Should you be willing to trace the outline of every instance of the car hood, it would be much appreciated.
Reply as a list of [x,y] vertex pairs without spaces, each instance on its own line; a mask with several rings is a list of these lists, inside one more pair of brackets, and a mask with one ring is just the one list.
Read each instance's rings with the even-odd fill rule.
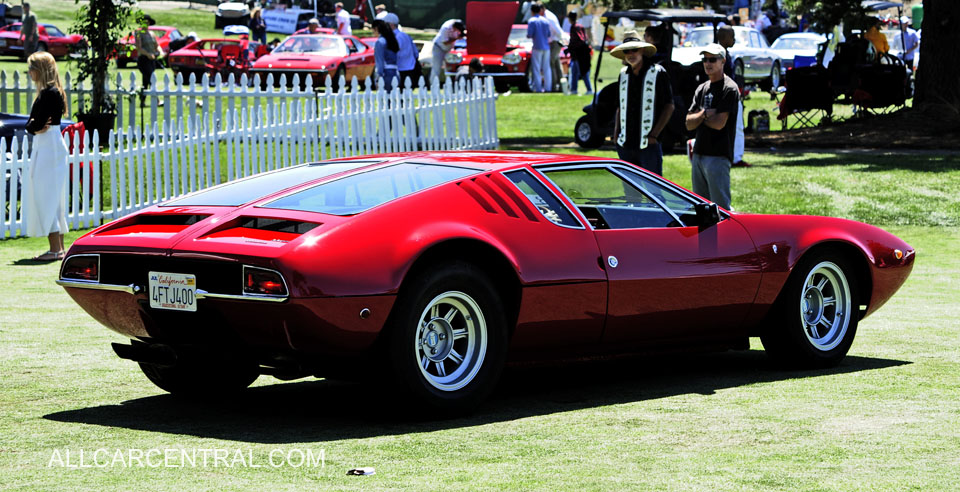
[[519,7],[518,2],[467,2],[466,25],[468,36],[468,52],[500,55],[504,55],[511,28]]
[[775,49],[770,51],[774,51],[781,59],[790,60],[797,56],[817,56],[817,50],[806,50],[784,49]]
[[253,66],[256,69],[280,69],[303,68],[314,68],[318,65],[328,66],[338,63],[343,57],[312,54],[288,53],[280,53],[266,55],[256,60]]

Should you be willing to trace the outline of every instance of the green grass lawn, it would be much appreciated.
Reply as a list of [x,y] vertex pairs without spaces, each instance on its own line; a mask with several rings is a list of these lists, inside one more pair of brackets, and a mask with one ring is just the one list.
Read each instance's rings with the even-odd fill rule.
[[[960,256],[960,156],[946,153],[806,152],[748,149],[747,158],[755,167],[732,169],[733,205],[738,211],[837,215],[883,226],[917,248],[916,267],[902,289],[877,313],[862,321],[849,356],[835,369],[797,372],[773,369],[755,339],[749,351],[594,362],[561,366],[509,368],[494,396],[470,417],[448,420],[398,421],[391,418],[391,402],[382,402],[364,386],[314,379],[286,382],[263,376],[239,399],[198,404],[179,401],[153,386],[133,363],[115,357],[109,343],[125,341],[90,318],[55,283],[58,264],[33,265],[23,260],[46,249],[45,238],[0,240],[0,274],[5,279],[0,310],[0,490],[294,490],[319,489],[502,490],[665,490],[740,491],[955,490],[960,478]],[[496,102],[502,148],[616,157],[612,146],[585,153],[572,144],[573,125],[588,97],[511,94]],[[689,187],[690,166],[684,155],[668,155],[663,166],[665,177]],[[228,453],[229,460],[183,463],[180,453]],[[323,453],[325,466],[297,466],[299,453]],[[173,460],[130,462],[131,451],[157,456],[170,450]],[[350,477],[345,471],[363,465],[377,468],[374,476]],[[101,468],[119,449],[125,461]],[[35,1],[34,5],[48,3],[73,8],[72,2]],[[81,231],[68,234],[70,243]]]

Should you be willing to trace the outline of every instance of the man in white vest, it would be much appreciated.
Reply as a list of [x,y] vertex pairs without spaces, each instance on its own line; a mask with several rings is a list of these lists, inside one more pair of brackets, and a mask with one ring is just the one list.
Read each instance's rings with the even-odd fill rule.
[[624,31],[624,41],[611,51],[611,55],[624,61],[625,65],[619,76],[619,105],[615,119],[614,137],[616,138],[618,155],[621,159],[635,164],[659,175],[662,174],[662,151],[658,138],[667,125],[675,109],[672,90],[668,74],[662,66],[651,61],[656,51],[656,47],[642,40],[635,30]]

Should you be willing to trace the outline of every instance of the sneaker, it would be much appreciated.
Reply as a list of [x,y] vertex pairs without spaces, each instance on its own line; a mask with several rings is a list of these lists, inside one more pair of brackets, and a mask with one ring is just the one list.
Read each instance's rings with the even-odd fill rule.
[[594,92],[592,91],[588,91],[583,94],[586,96],[593,96],[594,94]]
[[752,165],[745,161],[741,160],[733,164],[733,167],[742,167],[747,168],[752,167]]

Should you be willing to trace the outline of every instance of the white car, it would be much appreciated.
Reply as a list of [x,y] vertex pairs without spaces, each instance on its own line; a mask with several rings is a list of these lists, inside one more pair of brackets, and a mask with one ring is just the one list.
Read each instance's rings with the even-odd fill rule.
[[[783,68],[783,63],[778,54],[770,49],[765,37],[756,29],[742,26],[734,26],[735,44],[729,51],[734,60],[734,71],[743,77],[747,84],[758,83],[763,90],[779,87]],[[715,42],[713,26],[695,28],[687,33],[681,45],[673,48],[672,55],[672,60],[686,66],[690,66],[701,62],[700,48]]]
[[246,4],[242,2],[224,2],[219,4],[215,16],[215,28],[219,29],[224,26],[228,25],[241,24],[245,26],[249,24],[250,16],[250,12]]
[[[771,47],[780,57],[783,64],[783,68],[787,70],[793,68],[795,56],[816,57],[821,44],[828,42],[827,37],[821,34],[812,32],[804,32],[802,33],[785,33],[775,40]],[[834,55],[833,50],[828,47],[824,55],[823,66],[827,68]]]

